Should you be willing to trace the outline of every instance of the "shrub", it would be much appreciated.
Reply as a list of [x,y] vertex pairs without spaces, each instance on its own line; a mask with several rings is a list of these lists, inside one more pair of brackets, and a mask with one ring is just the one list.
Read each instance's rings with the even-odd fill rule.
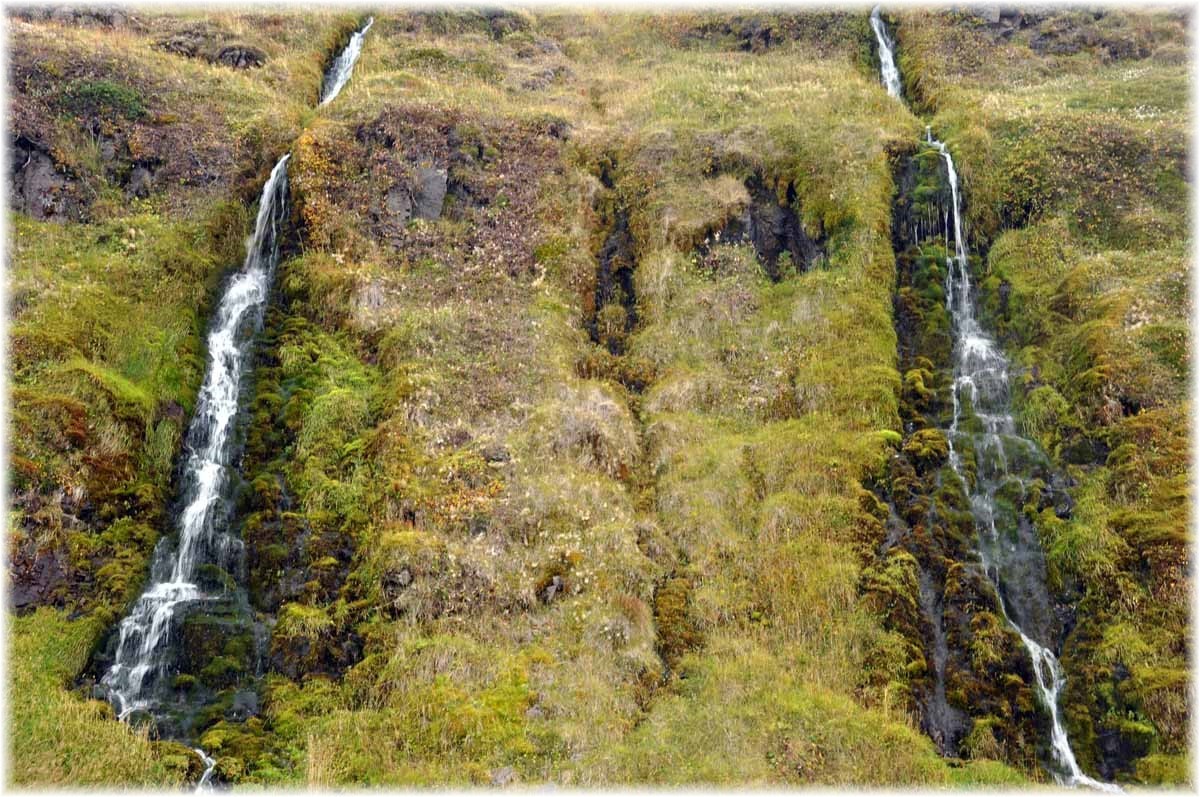
[[138,119],[145,115],[146,109],[140,94],[133,88],[107,80],[96,80],[92,81],[77,81],[69,86],[64,93],[64,105],[75,113],[86,115],[100,115],[117,114],[131,120]]

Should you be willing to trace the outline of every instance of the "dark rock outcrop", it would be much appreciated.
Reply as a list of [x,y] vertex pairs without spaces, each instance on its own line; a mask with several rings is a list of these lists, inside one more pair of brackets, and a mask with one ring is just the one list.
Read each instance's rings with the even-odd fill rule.
[[416,174],[416,186],[413,196],[414,207],[413,214],[416,218],[427,219],[435,219],[441,216],[444,200],[447,192],[447,170],[430,166],[424,166],[417,169]]
[[429,220],[434,220],[441,216],[447,191],[448,173],[446,169],[427,164],[416,168],[410,180],[398,183],[389,189],[384,199],[383,210],[392,222],[402,224],[414,218]]
[[59,550],[38,551],[35,545],[27,544],[12,552],[10,563],[11,579],[9,597],[10,606],[16,613],[53,603],[55,594],[68,586],[65,557]]
[[787,276],[781,260],[785,257],[797,273],[807,271],[824,259],[824,237],[814,239],[805,232],[796,210],[797,198],[794,184],[786,185],[784,201],[766,184],[761,174],[756,174],[745,182],[751,200],[743,214],[728,221],[716,235],[710,238],[706,246],[716,242],[732,244],[749,243],[753,246],[769,277],[775,282]]
[[195,23],[182,28],[159,39],[154,45],[168,52],[185,57],[199,59],[237,69],[258,68],[264,64],[269,56],[260,49],[235,41],[232,33],[207,23]]
[[255,68],[261,67],[267,59],[267,54],[260,49],[244,45],[230,45],[222,48],[215,57],[214,62],[238,69]]
[[84,203],[82,202],[80,181],[58,167],[51,155],[36,143],[25,137],[18,137],[13,143],[11,168],[10,197],[11,207],[38,220],[80,220]]

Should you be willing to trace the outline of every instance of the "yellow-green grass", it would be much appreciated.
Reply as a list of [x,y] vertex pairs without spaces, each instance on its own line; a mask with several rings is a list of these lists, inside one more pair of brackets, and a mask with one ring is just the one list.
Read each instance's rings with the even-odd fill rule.
[[[10,366],[11,406],[9,548],[14,557],[54,556],[72,579],[40,598],[83,615],[75,622],[47,608],[12,621],[14,782],[24,785],[174,785],[199,761],[187,750],[159,749],[113,719],[100,703],[85,701],[67,691],[102,632],[140,591],[152,545],[165,527],[170,472],[203,370],[203,330],[220,275],[241,262],[251,217],[238,175],[253,175],[288,146],[311,111],[326,53],[357,20],[357,14],[282,14],[272,22],[221,14],[218,23],[271,56],[263,69],[243,72],[164,52],[152,45],[178,19],[146,12],[142,28],[103,29],[10,19],[10,35],[46,82],[13,88],[37,98],[23,107],[52,109],[34,131],[59,162],[94,189],[88,223],[38,221],[16,214],[9,215]],[[163,185],[146,200],[130,198],[103,176],[98,142],[79,119],[52,103],[75,84],[53,77],[78,70],[135,104],[154,108],[152,133],[195,118],[205,121],[190,130],[206,145],[233,153],[223,193],[196,186]],[[104,131],[127,123],[119,107],[99,110]]]
[[[356,75],[325,123],[306,133],[295,168],[301,205],[326,195],[320,187],[349,165],[328,157],[336,141],[398,101],[418,110],[448,108],[474,122],[564,116],[572,126],[565,175],[542,177],[541,225],[523,246],[537,245],[535,278],[498,275],[505,260],[417,260],[372,241],[361,219],[326,208],[306,233],[320,245],[285,268],[283,284],[296,295],[291,311],[316,320],[351,348],[370,347],[382,368],[374,432],[364,435],[363,518],[354,523],[358,554],[350,582],[366,589],[324,606],[309,626],[328,630],[358,602],[367,657],[346,674],[345,684],[273,682],[266,705],[276,729],[300,749],[293,776],[315,783],[485,783],[506,766],[522,781],[588,784],[699,782],[935,783],[1022,780],[1002,764],[949,768],[906,717],[903,666],[893,641],[858,601],[859,563],[882,530],[859,509],[860,480],[886,457],[888,433],[898,427],[890,302],[893,268],[887,235],[891,185],[885,144],[915,138],[920,125],[887,97],[850,52],[823,62],[796,46],[764,56],[671,47],[652,17],[588,14],[570,17],[585,32],[567,35],[561,16],[534,17],[528,37],[498,42],[482,31],[396,33],[406,19],[380,15]],[[617,160],[613,194],[625,203],[638,238],[639,329],[630,339],[626,361],[647,362],[656,377],[640,399],[604,376],[580,377],[576,365],[595,356],[582,324],[598,231],[590,198],[602,190],[592,171],[604,156]],[[741,181],[755,169],[796,184],[806,229],[831,233],[828,264],[773,286],[745,250],[730,252],[731,273],[715,277],[699,268],[690,249],[746,201]],[[515,50],[550,31],[559,33],[571,71],[538,93],[515,86]],[[475,451],[498,442],[510,450],[513,465],[487,472]],[[554,573],[566,579],[568,594],[543,607],[534,596]],[[377,585],[404,568],[414,579],[395,604]],[[420,236],[461,235],[460,222],[441,220],[411,227]],[[307,501],[320,499],[296,464],[284,464]],[[463,528],[472,514],[490,518],[490,530],[473,539]],[[725,159],[733,176],[705,177],[708,156]],[[368,313],[344,310],[369,288],[378,297]],[[308,456],[303,473],[334,466],[329,458]],[[691,731],[701,725],[725,739],[718,747]],[[667,659],[674,673],[654,654],[664,643],[681,645]],[[687,737],[664,766],[663,745]],[[415,506],[416,524],[391,519]],[[856,735],[855,756],[835,749]],[[669,609],[661,589],[680,585]]]
[[67,620],[65,613],[45,608],[19,618],[9,618],[8,682],[10,786],[64,788],[134,786],[148,788],[179,787],[194,755],[181,745],[167,746],[150,742],[146,734],[115,721],[109,705],[68,692],[71,683],[84,666],[103,625],[91,619]]
[[[1059,24],[1050,19],[1005,44],[994,44],[970,17],[912,12],[900,16],[901,64],[909,91],[930,114],[934,131],[950,145],[963,176],[969,223],[978,244],[991,244],[980,278],[982,309],[1019,366],[1024,389],[1016,397],[1021,422],[1075,482],[1075,514],[1065,522],[1046,510],[1038,517],[1053,587],[1077,605],[1077,624],[1062,653],[1069,681],[1063,707],[1081,765],[1093,769],[1099,760],[1098,733],[1118,733],[1133,754],[1122,762],[1121,780],[1186,783],[1187,662],[1183,644],[1189,629],[1186,567],[1189,519],[1190,236],[1185,164],[1189,117],[1186,27],[1177,14],[1113,11],[1100,18],[1068,11],[1058,18],[1094,31],[1093,43],[1068,56],[1033,53],[1027,37]],[[1107,50],[1127,53],[1114,60]]]
[[[870,36],[863,17],[845,22],[846,42],[830,49],[803,40],[761,53],[731,52],[723,43],[682,44],[692,16],[552,12],[516,15],[519,31],[496,38],[476,13],[378,16],[353,80],[334,104],[312,115],[297,101],[316,61],[291,54],[310,23],[284,22],[281,33],[257,39],[256,17],[221,13],[212,18],[273,56],[261,73],[232,78],[258,105],[230,116],[239,129],[256,129],[264,98],[290,93],[274,138],[304,128],[293,162],[294,194],[307,222],[304,254],[281,266],[282,305],[268,332],[280,346],[259,384],[254,428],[284,430],[249,446],[254,491],[286,480],[291,516],[355,552],[341,584],[338,557],[308,541],[305,590],[281,607],[272,646],[286,655],[293,643],[330,644],[354,633],[364,656],[339,679],[268,677],[261,723],[213,726],[202,739],[225,774],[267,784],[486,784],[509,766],[519,781],[584,785],[720,783],[914,784],[1023,783],[1027,776],[997,761],[945,762],[908,716],[907,652],[859,599],[861,571],[884,531],[862,507],[862,481],[881,467],[898,435],[888,152],[919,137],[922,124],[883,91],[861,53]],[[563,119],[571,133],[553,160],[535,164],[537,216],[508,249],[472,251],[462,241],[513,210],[498,201],[483,216],[412,223],[395,250],[328,186],[369,177],[370,165],[339,157],[359,130],[395,107],[414,117],[450,118],[498,150],[516,122]],[[170,346],[196,348],[198,321],[188,338],[71,344],[70,356],[31,359],[29,368],[137,418],[168,395],[184,406],[198,376],[170,377]],[[827,256],[811,272],[769,282],[747,247],[721,247],[717,272],[692,250],[749,201],[742,181],[758,171],[780,187],[793,183],[805,230],[826,237]],[[100,240],[60,238],[50,231],[23,256],[31,297],[26,323],[79,339],[104,324],[57,311],[44,283],[62,260],[71,286],[148,329],[172,328],[169,310],[97,292],[93,273],[108,266]],[[624,207],[637,240],[638,325],[620,358],[602,357],[585,332],[604,202]],[[170,259],[146,257],[142,237],[115,230],[135,245],[111,243],[114,267],[151,285]],[[1089,548],[1080,556],[1051,554],[1058,572],[1084,572],[1097,560]],[[172,56],[162,64],[205,80],[225,72]],[[182,234],[144,210],[136,219],[154,237]],[[191,290],[220,270],[207,260],[190,265]],[[640,395],[613,376],[623,370],[646,377]],[[154,463],[168,463],[175,439],[157,442]],[[600,162],[613,164],[611,190],[598,180]],[[1178,763],[1168,755],[1146,765],[1169,773]],[[531,272],[508,268],[533,251]],[[565,588],[551,600],[542,597],[557,577]],[[330,23],[344,36],[351,14]]]
[[[159,121],[165,125],[198,112],[225,123],[204,133],[221,139],[220,143],[262,162],[287,149],[303,125],[311,119],[327,56],[358,20],[358,15],[341,11],[313,11],[272,15],[248,15],[229,12],[194,12],[181,16],[148,11],[142,19],[144,28],[120,27],[113,29],[11,20],[12,34],[20,46],[36,53],[40,68],[51,75],[68,73],[83,53],[90,62],[105,63],[120,83],[132,79],[134,92],[144,88],[136,83],[146,81],[153,86],[153,100],[165,105]],[[232,32],[231,40],[261,48],[268,56],[262,68],[241,70],[175,54],[157,46],[170,32],[189,21],[214,25]],[[96,168],[95,142],[66,122],[57,123],[64,140],[54,142],[62,163],[77,169]],[[36,87],[53,92],[61,87]]]

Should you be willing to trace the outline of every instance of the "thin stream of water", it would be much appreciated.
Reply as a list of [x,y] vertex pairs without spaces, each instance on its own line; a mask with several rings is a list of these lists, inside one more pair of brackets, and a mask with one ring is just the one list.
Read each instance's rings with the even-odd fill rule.
[[[1057,704],[1066,680],[1052,647],[1057,635],[1052,601],[1046,585],[1044,556],[1034,527],[998,503],[997,492],[1010,489],[1026,495],[1031,466],[1045,465],[1045,458],[1034,442],[1019,435],[1012,415],[1008,360],[977,320],[971,280],[958,173],[948,148],[927,129],[925,143],[938,151],[946,166],[952,201],[946,232],[953,235],[953,255],[947,259],[946,306],[951,317],[954,336],[953,416],[947,432],[950,464],[970,500],[979,539],[978,551],[984,568],[997,591],[1004,617],[1020,637],[1031,659],[1037,687],[1051,720],[1050,748],[1053,761],[1052,772],[1063,786],[1081,785],[1108,792],[1121,792],[1119,786],[1094,780],[1082,771],[1075,757]],[[880,50],[881,78],[890,96],[902,99],[900,76],[895,65],[894,45],[876,7],[869,18]],[[974,473],[969,475],[963,461],[964,450],[974,456]]]
[[[172,677],[177,674],[177,644],[173,638],[186,610],[230,597],[224,590],[205,589],[201,584],[203,568],[212,565],[229,574],[240,574],[243,569],[244,544],[231,530],[231,493],[239,447],[236,430],[255,337],[261,329],[264,311],[280,256],[279,240],[288,205],[287,165],[290,153],[279,158],[263,188],[253,233],[247,241],[247,254],[241,268],[229,281],[218,304],[207,339],[207,369],[185,440],[180,492],[184,509],[178,514],[178,537],[164,537],[153,551],[149,585],[119,625],[114,658],[97,685],[98,694],[111,702],[122,722],[138,712],[159,720],[165,715]],[[352,38],[333,63],[322,81],[321,106],[333,100],[347,83],[360,54],[366,33],[374,22],[372,17]],[[217,762],[202,749],[192,748],[206,766],[195,790],[212,790]]]
[[177,615],[186,605],[218,598],[195,583],[199,566],[212,563],[227,572],[239,572],[243,544],[229,530],[231,469],[236,450],[234,430],[251,344],[260,327],[279,252],[278,237],[287,207],[287,162],[291,155],[284,155],[277,163],[263,188],[254,233],[247,242],[247,255],[241,270],[231,279],[219,303],[208,339],[208,367],[186,439],[181,491],[185,504],[180,516],[178,542],[165,537],[154,550],[150,584],[120,624],[114,661],[98,685],[123,721],[136,711],[154,714],[159,707],[163,682],[172,674],[171,636]]
[[347,45],[330,66],[323,80],[322,88],[318,105],[323,106],[334,100],[349,81],[354,67],[360,55],[364,39],[366,34],[374,22],[374,17],[369,17],[364,27],[353,33]]

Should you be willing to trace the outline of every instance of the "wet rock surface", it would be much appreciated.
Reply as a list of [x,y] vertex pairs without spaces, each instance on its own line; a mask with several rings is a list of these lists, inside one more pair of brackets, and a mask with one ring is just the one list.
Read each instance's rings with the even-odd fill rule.
[[[915,708],[923,729],[946,755],[999,757],[1037,767],[1040,741],[1049,728],[1040,706],[1028,652],[1008,623],[989,574],[984,572],[976,550],[981,541],[968,495],[950,465],[948,439],[943,429],[952,415],[950,393],[953,379],[951,327],[945,315],[943,250],[923,250],[929,241],[943,241],[939,205],[948,198],[936,186],[946,175],[934,160],[912,150],[896,159],[896,181],[900,190],[893,209],[898,278],[895,315],[902,379],[901,412],[906,432],[879,490],[890,530],[879,561],[870,570],[868,593],[893,604],[887,623],[910,639],[919,668],[912,680]],[[1045,564],[1033,525],[1019,514],[1012,528],[1025,559],[1005,559],[1000,591],[1018,623],[1036,638],[1057,643],[1063,632],[1061,612],[1025,610],[1042,605],[1045,583]],[[1040,492],[1037,500],[1066,509],[1053,475],[1032,458],[1014,468],[1052,486]],[[956,438],[955,449],[968,465],[967,481],[987,478],[985,451],[977,470],[970,435]]]

